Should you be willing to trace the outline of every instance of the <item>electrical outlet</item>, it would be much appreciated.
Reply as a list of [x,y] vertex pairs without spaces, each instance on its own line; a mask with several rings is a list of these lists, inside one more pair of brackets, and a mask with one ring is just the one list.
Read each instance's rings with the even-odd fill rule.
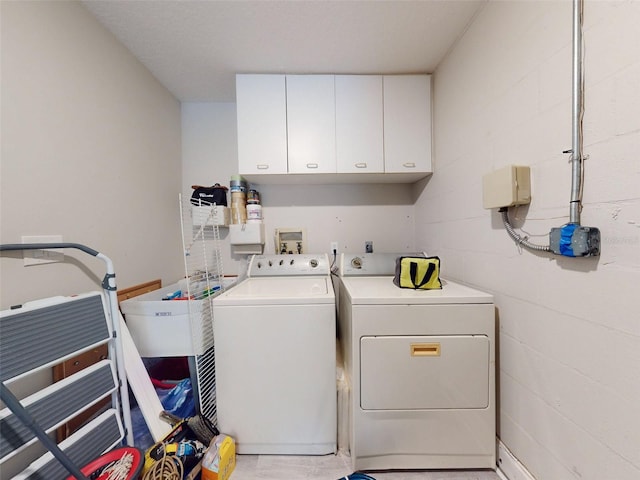
[[338,242],[336,241],[332,241],[330,245],[330,253],[332,253],[333,255],[334,251],[337,255],[338,249]]
[[373,241],[366,241],[365,244],[365,252],[368,253],[373,253]]
[[[24,266],[35,265],[60,262],[64,261],[64,254],[62,250],[58,249],[35,249],[23,251]],[[22,244],[28,244],[51,243],[62,243],[62,235],[42,235],[40,236],[22,236]]]

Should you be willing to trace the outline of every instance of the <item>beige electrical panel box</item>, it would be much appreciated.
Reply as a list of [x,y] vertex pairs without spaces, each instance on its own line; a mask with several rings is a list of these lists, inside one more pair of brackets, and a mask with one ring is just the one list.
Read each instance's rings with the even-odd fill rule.
[[483,208],[489,209],[521,205],[530,203],[531,199],[531,193],[530,170],[529,166],[517,166],[511,165],[490,173],[483,176]]

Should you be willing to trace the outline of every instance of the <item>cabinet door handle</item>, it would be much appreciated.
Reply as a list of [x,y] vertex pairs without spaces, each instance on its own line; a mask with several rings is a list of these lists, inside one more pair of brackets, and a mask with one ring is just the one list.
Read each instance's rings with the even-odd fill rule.
[[269,165],[267,164],[258,164],[257,167],[257,169],[261,170],[265,170],[269,168]]
[[318,164],[316,163],[307,163],[306,166],[307,168],[312,169],[316,169],[318,168]]
[[362,162],[360,163],[356,163],[355,166],[357,168],[367,168],[367,164],[366,162]]
[[403,167],[410,168],[415,168],[416,166],[417,165],[413,162],[406,162],[408,163],[403,163]]

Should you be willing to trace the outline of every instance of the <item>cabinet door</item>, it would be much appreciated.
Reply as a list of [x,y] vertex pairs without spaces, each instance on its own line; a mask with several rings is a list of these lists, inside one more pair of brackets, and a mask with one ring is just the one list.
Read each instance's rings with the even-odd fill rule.
[[336,141],[337,173],[380,173],[384,172],[383,133],[382,75],[337,75],[335,79],[336,127]]
[[431,172],[431,77],[427,75],[392,75],[383,77],[384,107],[384,135],[385,173]]
[[289,173],[336,173],[335,128],[335,98],[334,75],[286,75],[286,82],[288,151]]
[[285,75],[236,75],[236,82],[238,152],[239,174],[278,174],[287,173],[287,147]]

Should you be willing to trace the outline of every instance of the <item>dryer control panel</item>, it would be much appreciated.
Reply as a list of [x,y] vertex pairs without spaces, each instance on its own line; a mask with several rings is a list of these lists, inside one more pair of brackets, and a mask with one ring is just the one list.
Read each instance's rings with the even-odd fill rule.
[[326,276],[330,275],[330,265],[327,254],[320,254],[280,255],[272,254],[274,255],[254,255],[250,260],[248,272],[248,277],[275,276]]
[[422,252],[417,253],[407,252],[402,253],[345,253],[341,254],[339,268],[340,276],[385,276],[394,275],[395,269],[396,259],[401,256],[427,256]]

